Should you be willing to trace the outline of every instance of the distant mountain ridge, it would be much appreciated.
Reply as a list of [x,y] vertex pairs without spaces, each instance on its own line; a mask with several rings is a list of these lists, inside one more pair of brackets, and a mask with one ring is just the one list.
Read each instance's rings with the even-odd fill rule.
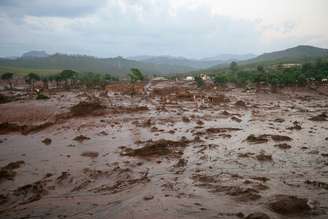
[[91,72],[108,73],[119,76],[128,74],[131,68],[138,68],[146,74],[157,75],[165,75],[188,72],[208,68],[225,62],[224,61],[218,60],[206,60],[188,59],[183,57],[165,56],[140,56],[124,58],[123,57],[109,58],[100,58],[84,55],[76,55],[56,54],[50,55],[43,51],[31,51],[25,53],[20,57],[14,59],[0,58],[0,66],[7,67],[11,67],[35,69],[56,69],[60,70],[65,69],[71,69],[82,72]]
[[247,64],[253,63],[268,62],[275,62],[273,63],[280,62],[303,62],[308,60],[320,58],[324,57],[328,57],[328,49],[305,45],[300,45],[295,47],[279,51],[272,52],[263,54],[254,58],[240,63]]
[[[295,47],[294,47],[283,50],[268,53],[264,53],[254,58],[249,59],[241,61],[237,61],[238,65],[263,65],[291,63],[299,63],[299,64],[307,62],[312,61],[319,58],[328,58],[328,49],[305,45],[300,45]],[[220,69],[227,68],[231,64],[226,62],[221,64],[216,65],[204,70],[211,72]]]
[[217,56],[200,59],[190,59],[182,57],[166,56],[151,56],[147,55],[141,56],[128,57],[128,59],[131,59],[137,61],[141,61],[146,63],[157,64],[164,64],[174,66],[183,66],[192,68],[196,70],[199,69],[209,68],[209,67],[229,62],[234,61],[246,60],[247,59],[253,58],[257,55],[251,54],[242,54],[238,55],[234,54],[222,54]]
[[[327,59],[328,62],[328,49],[321,48],[317,47],[304,45],[294,47],[283,50],[267,53],[263,53],[263,54],[251,59],[241,61],[237,61],[238,65],[243,66],[265,65],[284,64],[302,64],[308,62],[314,61],[320,58]],[[206,69],[198,70],[190,72],[189,73],[197,74],[201,72],[214,73],[221,69],[221,70],[229,67],[230,62],[224,62],[226,63],[219,64]]]
[[174,66],[159,64],[151,64],[125,59],[121,57],[111,58],[98,58],[90,56],[82,55],[70,55],[60,54],[56,54],[47,56],[48,57],[22,57],[15,59],[0,58],[0,66],[11,67],[25,68],[38,69],[57,69],[61,70],[66,69],[71,69],[82,72],[86,72],[109,73],[114,75],[119,76],[127,75],[130,71],[131,68],[138,68],[142,71],[147,74],[165,74],[180,73],[193,70],[193,69],[188,67],[182,66]]
[[34,50],[36,51],[31,51],[27,52],[22,55],[22,58],[44,58],[49,56],[49,54],[48,54],[44,51],[38,51]]
[[[82,72],[109,73],[118,76],[125,76],[129,73],[131,68],[138,68],[147,75],[167,75],[179,73],[215,71],[217,69],[226,68],[231,62],[239,58],[237,61],[239,65],[277,64],[282,63],[302,63],[319,58],[328,58],[328,49],[318,48],[319,47],[301,45],[284,50],[267,53],[258,56],[247,60],[242,59],[253,56],[252,54],[239,55],[225,54],[210,58],[200,59],[188,59],[183,57],[165,56],[142,56],[126,58],[121,57],[111,58],[100,58],[83,55],[71,55],[59,54],[49,55],[43,51],[33,51],[23,54],[23,56],[18,58],[0,58],[0,67],[6,68],[35,69],[49,69],[56,70],[71,69]],[[226,60],[216,60],[216,58],[221,58]]]
[[257,55],[250,53],[246,54],[221,54],[213,57],[209,57],[201,59],[203,61],[208,61],[219,60],[227,62],[228,61],[238,61],[247,60],[253,58],[255,58]]
[[150,64],[157,64],[164,65],[162,64],[173,66],[184,66],[193,69],[197,69],[208,68],[208,67],[222,63],[222,61],[220,60],[208,61],[204,61],[192,59],[183,58],[183,57],[163,56],[153,56],[155,57],[150,57],[141,60],[142,62]]

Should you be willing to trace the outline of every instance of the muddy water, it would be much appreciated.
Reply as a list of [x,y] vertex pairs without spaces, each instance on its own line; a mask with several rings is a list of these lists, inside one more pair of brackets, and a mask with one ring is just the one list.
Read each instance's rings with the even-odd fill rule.
[[[244,92],[239,88],[225,91],[212,90],[207,92],[208,95],[225,94],[231,101],[215,105],[209,103],[199,104],[197,109],[195,102],[181,100],[163,105],[158,97],[149,98],[114,95],[109,98],[112,106],[148,106],[149,110],[139,112],[109,113],[95,117],[69,118],[40,131],[25,135],[10,133],[0,136],[0,166],[3,167],[9,163],[22,160],[26,163],[15,170],[15,175],[12,180],[1,178],[0,187],[1,199],[0,218],[246,218],[250,213],[261,212],[266,214],[271,218],[314,218],[323,219],[328,217],[328,146],[328,121],[311,121],[310,118],[328,110],[327,97],[305,90],[292,92],[283,89],[279,94],[266,93]],[[38,117],[28,121],[28,114],[40,111],[43,120],[60,113],[69,111],[69,107],[84,99],[75,93],[58,94],[47,101],[26,101],[3,104],[0,109],[7,114],[1,114],[1,122],[40,122]],[[144,147],[150,139],[153,143],[162,139],[178,142],[187,142],[186,146],[179,149],[178,153],[170,146],[175,155],[135,156],[124,156],[124,150]],[[305,198],[310,209],[287,213],[274,211],[268,204],[277,195],[281,194]],[[267,135],[264,143],[246,141],[247,137],[252,134],[256,136]],[[289,136],[292,140],[287,141],[274,141],[271,135]],[[29,106],[28,110],[16,117],[14,111]],[[238,99],[246,102],[246,107],[241,107],[234,104]],[[90,138],[80,142],[73,139],[80,135]],[[274,145],[289,144],[290,149],[282,149]],[[97,152],[95,156],[80,156],[86,152]],[[47,145],[41,142],[46,138],[51,138],[51,143]],[[289,129],[294,126],[296,120],[302,129]],[[259,159],[265,154],[269,159]],[[165,82],[156,86],[165,86]],[[184,121],[184,116],[190,119]]]

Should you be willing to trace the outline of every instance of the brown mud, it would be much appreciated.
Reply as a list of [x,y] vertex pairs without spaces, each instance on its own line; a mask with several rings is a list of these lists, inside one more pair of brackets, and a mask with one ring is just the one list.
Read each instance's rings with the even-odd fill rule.
[[294,219],[326,219],[328,215],[328,140],[327,96],[305,88],[282,88],[273,94],[269,89],[244,91],[244,89],[231,87],[208,87],[200,90],[194,82],[164,81],[157,82],[130,84],[112,84],[103,91],[77,91],[52,93],[47,100],[23,99],[17,100],[5,92],[0,108],[0,218],[163,218]]

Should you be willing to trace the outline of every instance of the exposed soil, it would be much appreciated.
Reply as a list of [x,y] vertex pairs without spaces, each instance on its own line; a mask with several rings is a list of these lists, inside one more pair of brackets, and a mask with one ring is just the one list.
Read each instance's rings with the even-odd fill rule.
[[19,205],[22,205],[37,201],[41,199],[42,197],[43,196],[47,194],[47,190],[44,187],[43,182],[39,181],[32,184],[28,184],[18,188],[12,192],[14,193],[13,194],[19,203]]
[[70,109],[70,113],[71,111],[73,117],[77,117],[95,115],[100,115],[104,113],[103,111],[106,107],[105,106],[101,104],[101,102],[94,100],[96,101],[88,102],[84,101],[80,102],[76,105],[71,107]]
[[50,138],[46,138],[42,140],[42,144],[43,143],[46,145],[50,145],[52,141]]
[[127,107],[123,106],[116,106],[118,107],[113,107],[111,110],[111,112],[116,114],[123,113],[136,113],[146,111],[147,111],[150,109],[146,106],[131,106]]
[[288,136],[280,135],[265,134],[257,136],[256,137],[253,133],[252,135],[249,135],[246,139],[247,142],[258,144],[265,143],[269,141],[269,137],[274,141],[290,141],[293,139]]
[[19,132],[25,135],[29,134],[33,132],[37,132],[48,127],[53,125],[55,123],[51,122],[45,122],[40,124],[34,125],[20,125],[12,123],[5,122],[0,124],[0,134],[5,134],[13,132]]
[[16,171],[15,170],[19,168],[26,163],[23,161],[15,161],[17,162],[12,162],[3,167],[0,168],[0,184],[2,180],[13,180],[16,175]]
[[255,212],[257,213],[252,213],[245,218],[247,219],[270,219],[270,218],[267,214],[259,212]]
[[78,135],[80,136],[77,136],[72,140],[76,141],[81,142],[81,143],[87,140],[90,140],[90,138],[86,136],[82,135]]
[[310,120],[315,121],[328,121],[328,117],[326,113],[327,112],[324,112],[320,114],[312,117],[311,116]]
[[147,158],[162,156],[169,156],[180,157],[183,153],[183,149],[188,143],[188,141],[184,140],[178,141],[174,141],[162,139],[159,140],[155,141],[150,140],[145,143],[145,144],[146,145],[141,148],[134,149],[128,148],[124,148],[124,150],[121,154],[121,155],[128,156],[136,156],[140,157]]
[[0,106],[0,218],[112,218],[116,219],[131,218],[170,218],[279,219],[326,219],[328,212],[328,149],[327,96],[301,87],[291,87],[281,88],[274,93],[264,86],[265,92],[254,89],[244,89],[232,86],[220,87],[209,86],[199,90],[194,82],[182,81],[153,81],[144,83],[131,84],[125,83],[111,84],[104,90],[80,91],[76,90],[46,93],[49,99],[39,100],[15,93],[0,93],[6,97]]
[[279,148],[282,149],[289,149],[292,147],[290,145],[286,143],[284,143],[275,145],[274,146]]
[[290,136],[276,135],[271,135],[272,140],[277,141],[290,141],[293,139],[289,137]]
[[265,154],[265,152],[261,152],[260,154],[256,156],[256,159],[259,161],[272,161],[272,155]]
[[100,153],[91,151],[88,151],[84,152],[80,155],[86,157],[95,158],[99,156],[99,154]]
[[299,198],[295,196],[281,195],[277,195],[275,196],[274,196],[272,201],[268,203],[268,207],[275,212],[280,213],[278,214],[288,215],[297,214],[308,213],[312,209],[311,208],[308,203],[308,200],[304,198]]
[[246,139],[246,141],[247,141],[251,143],[259,144],[268,142],[267,136],[265,135],[256,136],[253,134],[249,135]]

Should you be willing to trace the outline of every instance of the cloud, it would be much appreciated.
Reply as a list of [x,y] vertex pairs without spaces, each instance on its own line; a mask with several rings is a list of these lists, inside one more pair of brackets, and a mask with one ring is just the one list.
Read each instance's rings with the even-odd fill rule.
[[191,57],[200,57],[216,55],[222,53],[257,53],[274,50],[301,44],[312,44],[324,47],[328,47],[328,28],[325,21],[328,17],[324,9],[328,3],[324,0],[315,0],[311,1],[303,0],[265,0],[261,1],[251,0],[201,0],[96,0],[91,1],[83,0],[64,1],[36,0],[28,1],[4,0],[0,2],[0,45],[1,49],[0,55],[14,55],[20,52],[33,49],[44,49],[50,52],[83,53],[104,57],[121,55],[126,56],[144,54],[167,54]]
[[28,15],[29,16],[52,17],[76,17],[85,15],[96,12],[98,9],[106,3],[106,0],[70,0],[66,1],[62,0],[30,0],[26,1],[16,0],[0,0],[0,6],[2,13],[5,13],[11,16],[19,17]]

